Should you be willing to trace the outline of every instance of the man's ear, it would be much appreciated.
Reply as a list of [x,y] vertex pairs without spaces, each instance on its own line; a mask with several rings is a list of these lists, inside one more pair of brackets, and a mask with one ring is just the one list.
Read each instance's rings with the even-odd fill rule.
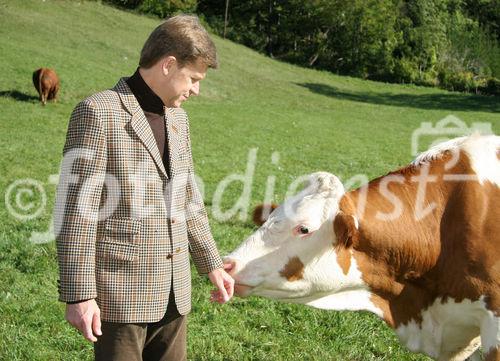
[[278,205],[273,203],[271,204],[263,204],[256,206],[253,212],[253,221],[256,225],[260,226],[266,222],[268,218],[272,211],[278,207]]
[[343,245],[346,247],[350,247],[358,241],[359,235],[358,222],[356,218],[352,215],[347,214],[341,211],[339,211],[334,220],[333,225],[334,230],[337,240],[337,245]]
[[162,65],[162,70],[164,75],[167,75],[171,70],[174,65],[177,65],[177,59],[173,56],[168,56],[162,59],[161,61]]

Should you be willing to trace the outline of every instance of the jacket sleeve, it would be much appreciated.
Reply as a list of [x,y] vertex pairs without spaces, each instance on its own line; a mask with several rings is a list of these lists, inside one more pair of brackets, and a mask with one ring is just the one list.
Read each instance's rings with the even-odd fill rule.
[[189,131],[189,126],[187,123],[187,137],[186,141],[187,147],[187,151],[189,155],[189,165],[188,176],[186,184],[186,204],[185,208],[186,212],[187,231],[189,243],[189,247],[193,261],[197,269],[200,274],[206,274],[217,268],[222,268],[223,264],[211,232],[206,211],[201,194],[197,185],[194,174],[194,168],[191,150],[191,145]]
[[70,119],[65,143],[54,212],[54,228],[56,240],[59,269],[59,300],[63,302],[73,302],[97,297],[95,273],[95,247],[99,206],[105,177],[107,160],[106,137],[96,109],[90,100],[86,100],[77,105],[72,114]]

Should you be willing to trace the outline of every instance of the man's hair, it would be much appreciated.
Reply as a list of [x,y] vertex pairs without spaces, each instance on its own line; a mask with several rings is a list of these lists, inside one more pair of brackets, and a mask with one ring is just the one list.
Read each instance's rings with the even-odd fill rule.
[[168,19],[157,27],[149,36],[142,49],[139,64],[143,68],[150,68],[162,58],[166,56],[175,56],[181,67],[189,63],[193,63],[199,58],[210,68],[217,68],[218,66],[216,50],[215,46],[208,33],[201,24],[197,16],[187,15],[181,14]]

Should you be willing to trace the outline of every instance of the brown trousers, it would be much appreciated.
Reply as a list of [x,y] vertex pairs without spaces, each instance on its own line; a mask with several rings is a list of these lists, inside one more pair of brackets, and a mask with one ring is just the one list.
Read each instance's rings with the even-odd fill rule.
[[102,336],[98,336],[98,340],[94,345],[94,349],[95,361],[183,361],[187,360],[187,317],[179,314],[173,298],[173,294],[171,293],[166,313],[164,317],[159,321],[155,323],[115,323],[102,321]]

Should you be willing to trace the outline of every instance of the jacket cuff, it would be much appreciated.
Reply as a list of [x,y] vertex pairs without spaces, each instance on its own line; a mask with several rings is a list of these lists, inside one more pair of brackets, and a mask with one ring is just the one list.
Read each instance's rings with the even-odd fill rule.
[[202,275],[205,275],[216,269],[223,268],[223,263],[221,257],[217,254],[210,258],[208,257],[201,260],[197,260],[196,258],[192,258],[198,273]]
[[73,301],[67,302],[65,303],[69,305],[72,304],[76,304],[84,302],[91,300],[93,299],[91,298],[92,299],[88,299],[77,301]]
[[88,300],[97,298],[97,292],[94,286],[89,286],[89,284],[84,284],[80,285],[73,283],[70,285],[62,286],[60,281],[58,280],[59,301],[69,304],[77,303],[82,302]]

